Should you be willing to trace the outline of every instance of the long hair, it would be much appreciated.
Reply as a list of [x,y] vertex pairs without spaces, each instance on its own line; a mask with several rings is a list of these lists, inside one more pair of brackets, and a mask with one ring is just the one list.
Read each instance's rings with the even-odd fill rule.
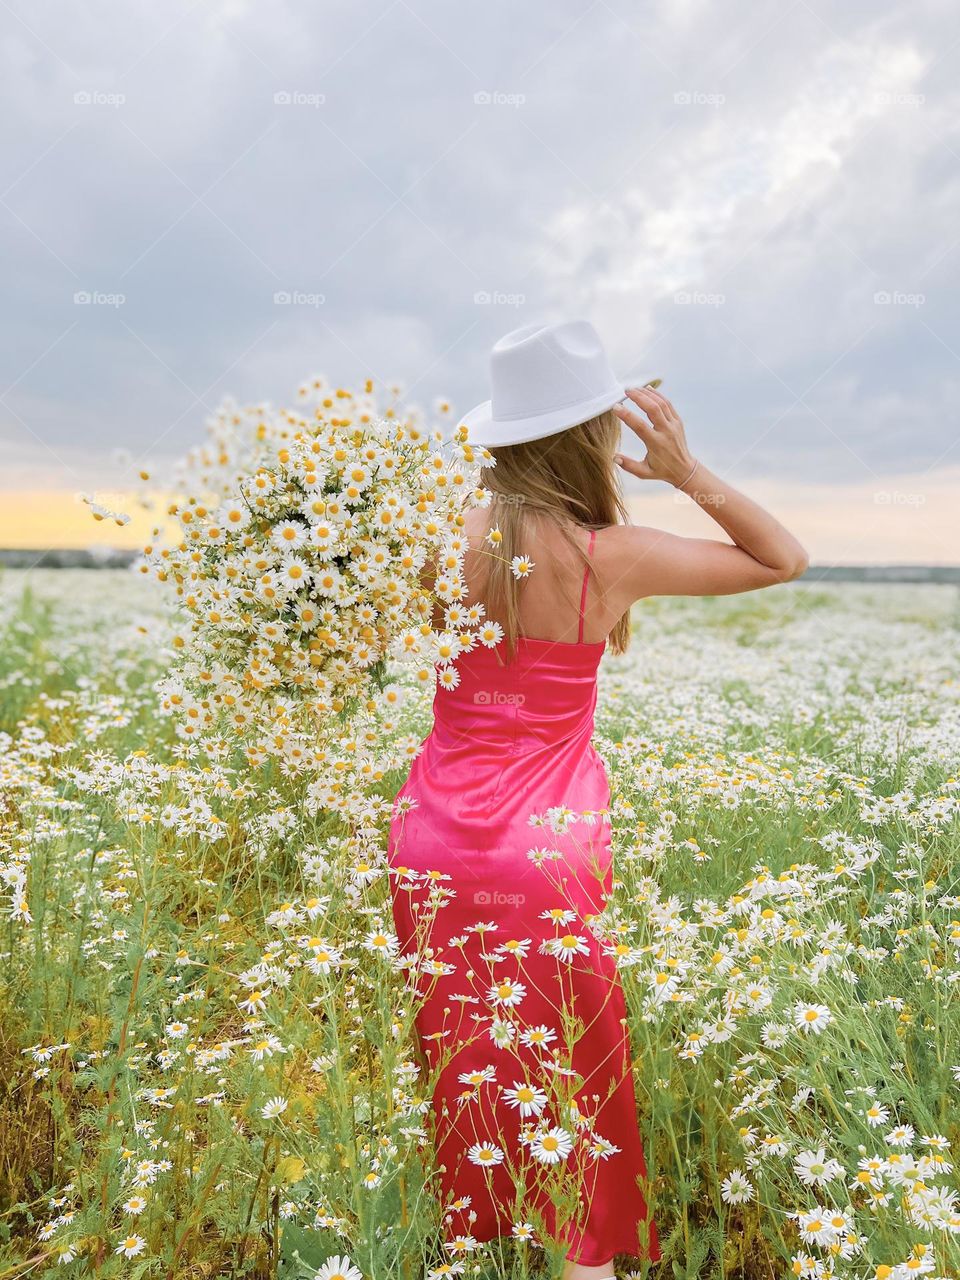
[[[596,529],[629,521],[613,459],[619,445],[622,423],[610,409],[599,415],[551,436],[519,444],[489,449],[496,459],[496,466],[481,469],[480,484],[493,493],[489,527],[498,526],[503,539],[492,555],[481,555],[481,584],[476,594],[504,628],[504,643],[509,662],[514,656],[519,629],[518,598],[523,585],[511,572],[511,560],[530,551],[527,540],[539,520],[551,520],[582,565],[590,563],[587,552],[573,536],[571,524]],[[629,610],[620,617],[609,634],[608,647],[614,653],[624,653],[630,641]],[[579,608],[579,596],[572,602],[574,610]]]

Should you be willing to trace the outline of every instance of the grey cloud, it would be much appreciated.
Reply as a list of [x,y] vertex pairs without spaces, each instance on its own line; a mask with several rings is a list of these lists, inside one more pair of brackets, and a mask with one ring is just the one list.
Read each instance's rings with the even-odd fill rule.
[[[0,229],[7,267],[0,430],[22,474],[31,455],[40,476],[52,450],[70,462],[70,484],[89,484],[113,447],[176,455],[199,438],[204,417],[223,395],[282,403],[315,370],[348,384],[368,375],[404,380],[423,404],[442,392],[463,410],[486,394],[486,350],[500,333],[535,316],[586,313],[598,324],[624,374],[660,373],[711,464],[799,478],[855,479],[939,462],[956,439],[958,217],[956,60],[940,5],[746,4],[736,16],[704,4],[451,7],[440,2],[351,5],[92,5],[84,13],[57,0],[39,11],[19,3],[3,44],[6,162]],[[82,291],[124,295],[123,305],[74,303]],[[881,292],[923,295],[923,304],[874,301]],[[295,293],[323,301],[276,305],[275,293]]]

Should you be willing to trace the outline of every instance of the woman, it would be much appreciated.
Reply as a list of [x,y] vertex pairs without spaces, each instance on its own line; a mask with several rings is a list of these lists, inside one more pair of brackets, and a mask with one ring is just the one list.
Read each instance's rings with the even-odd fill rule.
[[[770,515],[711,472],[690,453],[680,417],[667,398],[648,387],[624,389],[614,376],[592,324],[578,321],[518,328],[495,344],[491,358],[492,397],[466,416],[470,441],[490,447],[497,464],[482,473],[493,502],[466,514],[464,580],[504,642],[477,645],[457,658],[457,688],[437,690],[434,726],[399,793],[389,844],[392,902],[399,943],[419,999],[415,1020],[424,1063],[435,1082],[433,1115],[446,1247],[456,1255],[503,1234],[563,1248],[566,1280],[605,1280],[617,1253],[658,1261],[661,1249],[644,1194],[647,1173],[639,1130],[623,997],[608,920],[601,915],[612,881],[608,783],[602,760],[591,744],[598,664],[604,651],[627,648],[631,605],[645,596],[736,593],[787,581],[804,572],[808,558],[797,540]],[[617,466],[639,477],[671,483],[701,504],[733,541],[688,538],[630,524],[618,489]],[[623,423],[646,447],[641,461],[617,453]]]

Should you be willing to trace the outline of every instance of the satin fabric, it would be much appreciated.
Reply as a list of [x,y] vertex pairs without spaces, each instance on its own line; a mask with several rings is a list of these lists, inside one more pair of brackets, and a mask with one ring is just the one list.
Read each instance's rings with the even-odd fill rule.
[[[434,1144],[447,1244],[462,1236],[485,1242],[527,1223],[543,1227],[533,1238],[566,1245],[568,1260],[601,1265],[620,1252],[657,1262],[661,1251],[640,1183],[647,1174],[639,1130],[622,991],[608,933],[589,927],[612,887],[610,828],[600,815],[610,800],[604,762],[591,744],[597,693],[596,675],[606,643],[564,643],[521,636],[514,662],[502,666],[497,651],[479,646],[457,659],[460,685],[435,692],[433,726],[398,795],[417,802],[407,813],[394,812],[388,846],[393,914],[401,953],[410,962],[409,981],[419,997],[415,1024],[428,1067],[440,1072],[433,1095]],[[572,1136],[574,1148],[551,1165],[538,1160],[522,1137],[556,1125]],[[529,819],[558,807],[598,813],[594,823],[580,820],[563,830],[531,826]],[[522,1115],[502,1091],[530,1084],[548,1096],[541,1112]],[[541,944],[560,938],[578,949],[570,958],[541,952]],[[527,855],[534,848],[560,854],[539,865]],[[620,1149],[596,1156],[597,1137]],[[484,1161],[502,1151],[500,1163],[475,1163],[476,1147]]]

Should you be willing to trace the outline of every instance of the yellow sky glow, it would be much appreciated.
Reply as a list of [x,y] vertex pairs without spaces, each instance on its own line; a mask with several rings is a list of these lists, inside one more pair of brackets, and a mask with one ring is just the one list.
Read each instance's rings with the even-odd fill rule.
[[[904,474],[866,483],[831,485],[755,479],[742,487],[750,496],[773,512],[804,543],[814,564],[918,563],[943,565],[960,563],[960,467],[929,473]],[[77,493],[68,490],[37,490],[0,493],[0,547],[33,549],[140,548],[152,539],[152,529],[158,524],[172,530],[172,523],[163,514],[169,501],[169,494],[152,493],[153,510],[142,510],[138,493],[93,495],[109,509],[129,513],[132,521],[122,528],[110,520],[96,521]],[[632,521],[688,536],[725,537],[716,524],[687,498],[657,485],[628,497]]]

